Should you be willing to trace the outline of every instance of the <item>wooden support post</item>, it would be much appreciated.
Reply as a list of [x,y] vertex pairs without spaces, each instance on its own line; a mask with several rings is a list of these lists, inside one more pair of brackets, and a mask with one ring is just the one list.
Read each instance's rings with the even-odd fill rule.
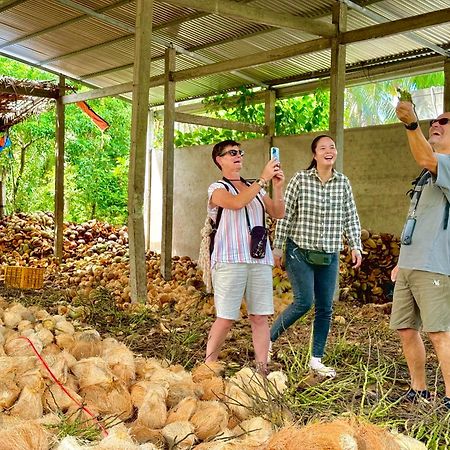
[[268,147],[272,146],[273,142],[273,138],[275,134],[275,112],[276,92],[273,90],[267,90],[265,97],[265,117],[266,133],[265,137],[268,144]]
[[165,280],[171,280],[172,258],[172,242],[173,220],[173,199],[174,177],[174,132],[175,110],[175,82],[171,80],[171,73],[175,71],[175,63],[176,51],[172,48],[167,48],[165,56],[165,80],[164,103],[164,139],[163,162],[163,200],[162,223],[161,260],[161,273]]
[[443,112],[449,112],[450,110],[450,58],[446,58],[444,62],[444,95],[443,108]]
[[330,95],[330,121],[329,128],[331,134],[334,138],[338,152],[336,167],[337,171],[343,171],[344,165],[344,115],[345,83],[346,51],[346,46],[339,43],[339,37],[341,33],[346,31],[347,13],[347,6],[339,1],[333,6],[332,15],[332,19],[338,30],[337,37],[332,39],[331,54]]
[[151,195],[152,173],[153,140],[154,126],[154,113],[152,109],[148,113],[148,121],[147,144],[146,154],[145,173],[144,205],[144,214],[145,236],[145,250],[150,251],[151,233]]
[[64,146],[65,124],[65,107],[62,102],[62,98],[65,93],[65,76],[59,76],[59,95],[56,101],[56,138],[55,161],[55,199],[54,222],[55,229],[54,240],[54,254],[58,261],[61,262],[63,257],[63,235],[64,213]]
[[145,302],[147,297],[147,287],[143,211],[144,184],[146,151],[147,128],[149,97],[150,63],[151,45],[153,0],[137,0],[136,9],[136,26],[133,83],[132,123],[128,183],[128,223],[129,245],[131,301],[134,303],[139,302]]

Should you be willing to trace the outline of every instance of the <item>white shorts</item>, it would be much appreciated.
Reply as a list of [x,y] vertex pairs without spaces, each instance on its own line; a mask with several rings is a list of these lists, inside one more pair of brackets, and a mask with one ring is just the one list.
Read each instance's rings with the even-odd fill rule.
[[252,315],[271,315],[274,313],[273,298],[273,289],[272,266],[265,264],[229,263],[216,263],[212,271],[212,279],[214,291],[214,299],[217,317],[231,320],[235,320],[239,319],[240,313],[240,308],[244,295],[248,313]]

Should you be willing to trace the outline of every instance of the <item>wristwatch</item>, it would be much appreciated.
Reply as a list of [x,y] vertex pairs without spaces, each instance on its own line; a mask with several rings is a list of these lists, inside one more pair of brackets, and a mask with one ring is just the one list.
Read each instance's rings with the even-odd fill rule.
[[407,130],[416,130],[418,127],[418,122],[413,122],[407,125],[407,124],[404,125]]
[[254,181],[263,189],[265,189],[267,187],[267,183],[263,178],[259,178]]

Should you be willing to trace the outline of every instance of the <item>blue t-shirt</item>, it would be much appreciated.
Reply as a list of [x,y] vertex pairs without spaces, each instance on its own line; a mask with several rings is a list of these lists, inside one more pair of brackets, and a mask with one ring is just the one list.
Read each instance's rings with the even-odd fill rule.
[[[450,154],[442,154],[436,153],[438,162],[437,171],[437,177],[430,178],[422,191],[415,214],[416,222],[410,245],[402,245],[398,265],[402,268],[420,270],[448,275],[450,276],[450,227],[449,218],[445,216],[447,202],[450,202]],[[445,228],[445,218],[447,223]]]

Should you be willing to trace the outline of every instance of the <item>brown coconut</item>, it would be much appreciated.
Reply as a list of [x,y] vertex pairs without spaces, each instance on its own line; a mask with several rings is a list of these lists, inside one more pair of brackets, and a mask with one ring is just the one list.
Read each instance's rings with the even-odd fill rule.
[[62,351],[61,350],[55,343],[51,343],[47,345],[46,345],[41,353],[41,355],[45,361],[49,356],[53,356],[58,354]]
[[186,422],[174,422],[167,425],[162,429],[162,433],[165,439],[168,444],[169,448],[186,449],[190,449],[194,443],[196,438],[193,425],[189,422],[185,421]]
[[201,440],[205,440],[216,435],[221,432],[227,427],[229,415],[225,405],[216,401],[199,401],[197,407],[196,411],[193,415],[190,420],[194,427],[196,436]]
[[38,392],[43,393],[45,386],[44,380],[39,369],[35,368],[27,371],[21,374],[17,378],[17,383],[20,388],[24,388],[26,386],[33,390]]
[[71,353],[75,358],[79,360],[85,358],[97,357],[101,355],[102,349],[102,343],[100,335],[96,330],[87,330],[82,332],[74,334],[75,340],[73,345],[71,349]]
[[203,363],[195,367],[192,371],[192,378],[194,382],[198,383],[204,380],[222,376],[224,372],[224,367],[223,363],[216,361],[217,362]]
[[[28,340],[19,337],[8,340],[4,345],[4,349],[7,355],[16,357],[17,356],[35,356],[34,351]],[[34,332],[33,335],[27,337],[32,343],[35,347],[37,352],[42,353],[43,345],[38,336]]]
[[36,356],[18,356],[16,357],[4,356],[0,358],[0,379],[5,379],[11,374],[18,376],[23,373],[31,369],[37,365]]
[[59,348],[64,349],[70,351],[73,346],[75,342],[75,338],[74,338],[73,334],[64,333],[60,333],[55,336],[55,341]]
[[187,397],[182,400],[173,408],[169,412],[167,418],[166,424],[179,421],[188,421],[192,416],[197,408],[198,400],[196,397]]
[[151,378],[154,372],[163,369],[163,365],[162,362],[154,358],[145,358],[139,357],[135,359],[135,365],[136,373],[139,379],[146,379]]
[[63,333],[67,334],[72,335],[75,333],[75,329],[73,325],[69,322],[63,318],[59,319],[61,320],[56,321],[54,329],[56,335]]
[[154,429],[160,429],[165,425],[167,418],[167,410],[166,401],[168,393],[167,385],[157,384],[155,383],[150,386],[148,391],[139,409],[137,421],[149,428]]
[[49,330],[41,326],[42,327],[37,327],[36,332],[37,335],[45,347],[54,342],[54,337],[53,333]]
[[15,426],[2,429],[0,429],[0,443],[2,450],[49,450],[49,434],[42,425],[31,422],[23,422]]

